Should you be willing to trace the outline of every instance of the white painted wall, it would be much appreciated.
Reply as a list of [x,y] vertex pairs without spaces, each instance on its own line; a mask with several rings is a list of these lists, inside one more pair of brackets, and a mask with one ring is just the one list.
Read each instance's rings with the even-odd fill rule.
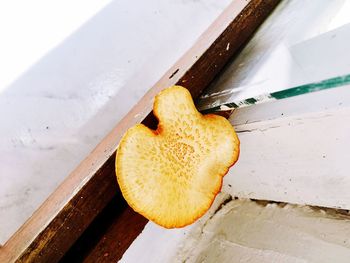
[[213,207],[206,216],[192,225],[183,229],[169,230],[155,226],[151,222],[147,225],[143,232],[134,242],[119,262],[199,262],[218,262],[227,263],[231,262],[262,263],[266,262],[301,263],[312,262],[316,263],[342,262],[347,263],[350,256],[350,219],[349,215],[339,214],[332,211],[300,206],[291,205],[263,204],[244,199],[240,200],[233,200],[227,203],[214,214],[218,204],[227,198],[227,194],[221,193]]
[[350,251],[349,236],[350,232],[349,217],[318,209],[312,209],[308,207],[300,207],[291,205],[279,206],[275,204],[261,204],[246,200],[234,200],[228,203],[204,225],[201,235],[194,236],[190,234],[191,238],[196,240],[196,245],[192,246],[185,241],[184,247],[188,250],[179,249],[177,257],[171,262],[183,262],[186,258],[186,262],[224,262],[269,263],[273,262],[290,263],[328,263],[332,262],[345,263],[349,261]]
[[348,166],[350,158],[349,146],[350,142],[350,85],[280,100],[238,109],[230,118],[238,134],[241,144],[240,158],[236,165],[232,167],[224,179],[224,191],[232,195],[241,197],[321,206],[346,209],[350,209],[350,176]]
[[110,0],[77,0],[73,1],[67,0],[33,0],[29,1],[21,0],[13,0],[9,1],[0,1],[0,37],[1,41],[0,48],[0,92],[8,86],[38,60],[59,44],[108,4],[112,1]]

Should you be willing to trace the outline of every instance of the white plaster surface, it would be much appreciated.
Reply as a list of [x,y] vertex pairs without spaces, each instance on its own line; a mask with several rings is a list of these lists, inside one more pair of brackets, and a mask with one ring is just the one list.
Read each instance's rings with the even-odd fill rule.
[[229,201],[218,210],[218,204],[228,198],[227,194],[222,193],[217,197],[220,199],[204,218],[189,227],[171,231],[154,226],[150,222],[142,233],[134,242],[124,255],[120,262],[229,262],[259,263],[264,262],[302,263],[311,262],[319,263],[340,262],[348,262],[350,255],[350,216],[332,211],[302,206],[268,203],[259,203],[245,199]]
[[[13,30],[21,30],[26,37],[19,35],[18,31],[3,30],[1,38],[9,40],[15,32],[20,42],[11,44],[12,40],[5,45],[0,44],[1,54],[5,54],[7,49],[18,50],[17,56],[28,56],[15,75],[11,64],[6,72],[6,64],[0,74],[8,72],[9,76],[1,78],[0,100],[0,244],[4,243],[94,147],[178,58],[188,50],[199,36],[214,20],[230,2],[229,0],[204,0],[200,1],[180,0],[165,0],[137,1],[119,0],[117,1],[86,4],[93,9],[74,19],[72,8],[79,12],[80,8],[85,8],[85,3],[68,5],[70,1],[64,1],[40,5],[38,0],[31,5],[27,3],[24,9],[35,22],[29,20],[28,25],[39,26],[43,23],[48,23],[56,34],[26,25],[25,21]],[[50,6],[48,13],[56,11],[63,16],[41,14]],[[0,21],[7,24],[11,29],[11,15],[8,21],[3,16]],[[14,12],[13,7],[1,12]],[[40,39],[46,39],[47,45],[43,45]],[[69,18],[73,21],[71,25],[66,25]],[[61,28],[58,19],[64,20]],[[32,48],[26,48],[26,41]],[[15,56],[14,61],[22,62]],[[41,49],[35,49],[36,43]],[[66,30],[63,34],[59,29]]]
[[346,209],[350,209],[350,181],[349,166],[350,154],[348,149],[350,144],[350,85],[271,102],[238,109],[230,118],[235,128],[241,143],[240,158],[224,178],[223,190],[230,194],[242,198],[250,198],[320,206]]

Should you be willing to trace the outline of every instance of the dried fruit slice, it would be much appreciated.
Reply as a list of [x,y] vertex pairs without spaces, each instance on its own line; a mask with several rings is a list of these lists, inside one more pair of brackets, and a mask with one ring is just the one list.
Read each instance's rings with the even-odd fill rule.
[[159,121],[157,130],[152,130],[141,124],[136,125],[128,130],[122,139],[117,152],[116,163],[116,169],[117,179],[123,195],[130,206],[136,211],[155,223],[167,228],[182,227],[192,223],[208,210],[217,194],[221,189],[223,177],[238,158],[239,152],[239,140],[232,126],[225,118],[215,115],[202,115],[196,110],[190,94],[187,89],[179,86],[174,86],[160,92],[155,98],[154,113]]

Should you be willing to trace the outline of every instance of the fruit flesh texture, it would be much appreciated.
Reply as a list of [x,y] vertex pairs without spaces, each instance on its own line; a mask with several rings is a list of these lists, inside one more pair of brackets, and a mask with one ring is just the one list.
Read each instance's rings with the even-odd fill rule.
[[185,88],[174,86],[163,91],[156,97],[154,105],[154,113],[159,121],[157,130],[152,130],[141,124],[136,125],[127,131],[120,143],[116,160],[116,170],[118,182],[124,197],[132,208],[149,219],[167,228],[182,227],[193,222],[208,210],[217,194],[221,190],[222,178],[238,158],[239,150],[239,141],[230,123],[224,117],[213,115],[202,115],[196,110],[190,94]]

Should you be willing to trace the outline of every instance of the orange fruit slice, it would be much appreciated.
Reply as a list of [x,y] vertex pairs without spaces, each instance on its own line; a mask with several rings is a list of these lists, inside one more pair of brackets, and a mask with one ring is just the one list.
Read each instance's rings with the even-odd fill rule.
[[237,161],[239,153],[239,140],[231,124],[223,117],[211,114],[203,115],[197,111],[188,90],[180,86],[173,86],[162,91],[156,96],[153,111],[159,122],[157,130],[152,130],[142,124],[136,125],[128,130],[120,142],[116,157],[116,175],[122,193],[125,199],[134,210],[150,220],[166,228],[173,228],[182,227],[192,223],[207,211],[221,189],[223,177],[231,166]]

